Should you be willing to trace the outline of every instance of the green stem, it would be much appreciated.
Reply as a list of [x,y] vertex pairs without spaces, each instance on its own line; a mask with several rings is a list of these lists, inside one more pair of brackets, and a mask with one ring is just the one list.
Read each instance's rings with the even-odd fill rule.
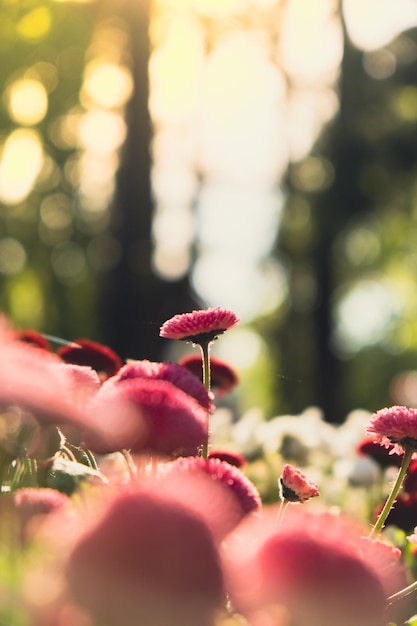
[[200,345],[202,356],[203,378],[203,383],[208,392],[210,392],[211,386],[210,358],[210,341],[205,343],[201,343]]
[[[202,364],[203,370],[202,374],[203,378],[203,383],[208,392],[210,392],[211,386],[210,356],[210,348],[211,342],[200,343],[200,347],[202,355]],[[207,441],[203,444],[202,453],[203,458],[206,459],[208,458],[208,452],[210,431],[208,428],[208,434]],[[208,422],[209,420],[209,414],[208,416]]]
[[405,597],[415,591],[417,591],[417,581],[415,581],[408,586],[401,590],[390,596],[389,596],[387,600],[388,604],[391,604]]
[[136,482],[137,478],[137,469],[135,464],[130,453],[127,449],[120,450],[123,457],[126,463],[127,468],[130,479],[132,482]]
[[392,507],[397,496],[411,461],[412,456],[414,452],[414,448],[404,447],[404,454],[401,466],[395,482],[382,510],[369,536],[370,538],[374,538],[381,530]]
[[280,527],[282,524],[285,513],[287,508],[289,504],[288,500],[283,499],[280,503],[277,513],[275,524],[276,527]]

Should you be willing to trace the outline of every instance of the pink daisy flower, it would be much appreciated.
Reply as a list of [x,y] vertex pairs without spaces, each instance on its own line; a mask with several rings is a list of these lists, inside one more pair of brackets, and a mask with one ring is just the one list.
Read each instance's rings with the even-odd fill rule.
[[[111,450],[111,433],[106,444],[107,448],[103,448],[101,440],[87,438],[85,444],[94,452],[109,452],[124,448],[136,452],[146,451],[169,456],[196,455],[208,438],[208,428],[207,411],[192,397],[165,379],[128,378],[115,384],[111,380],[105,381],[96,397],[95,412],[99,418],[99,408],[109,403],[128,402],[132,408],[136,408],[138,427],[137,432],[127,430],[125,439],[115,432],[115,441],[118,447]],[[120,413],[120,425],[123,425],[124,414]]]
[[384,572],[377,572],[363,558],[361,552],[361,529],[356,527],[348,520],[326,513],[304,514],[305,506],[288,512],[282,526],[279,530],[267,513],[260,519],[253,518],[230,535],[224,547],[224,559],[227,588],[233,606],[249,620],[250,624],[281,624],[279,615],[283,616],[283,623],[320,626],[334,624],[341,626],[381,626],[386,623],[385,607],[388,589],[400,589],[403,581],[403,569],[395,554],[384,554],[384,563],[389,565]]
[[139,489],[132,492],[123,492],[115,496],[99,519],[82,535],[71,551],[65,570],[70,591],[74,600],[89,611],[96,621],[113,626],[134,626],[141,624],[148,626],[160,626],[165,623],[174,626],[213,626],[215,612],[221,609],[224,600],[223,581],[219,556],[212,537],[203,520],[190,510],[167,496],[153,490]]
[[239,319],[234,312],[220,307],[201,310],[197,310],[187,313],[176,315],[165,322],[161,327],[160,332],[160,336],[165,338],[182,340],[191,342],[195,344],[207,344],[214,340],[217,336],[234,327],[239,323]]
[[[210,363],[211,388],[216,395],[220,397],[230,392],[236,387],[239,382],[239,378],[235,369],[231,367],[228,363],[216,357],[210,356]],[[202,357],[198,354],[184,356],[179,362],[179,364],[186,368],[201,380],[203,368]]]
[[163,466],[159,471],[158,477],[161,483],[161,488],[169,493],[177,494],[178,498],[203,516],[216,539],[220,540],[241,522],[243,518],[259,511],[261,507],[261,498],[254,484],[236,467],[226,462],[216,458],[189,457],[178,459]]
[[118,382],[136,378],[165,380],[171,383],[195,399],[204,408],[209,411],[212,411],[214,407],[211,393],[207,391],[201,380],[197,380],[195,376],[184,367],[176,363],[166,362],[152,362],[148,360],[138,360],[136,361],[130,361],[120,369],[116,375],[110,380],[116,383]]
[[63,493],[51,488],[32,488],[28,487],[19,489],[12,494],[14,508],[17,515],[16,520],[21,542],[26,543],[33,535],[46,516],[48,516],[69,506],[71,501],[69,497]]
[[417,409],[404,406],[394,406],[381,409],[372,415],[366,431],[373,441],[378,442],[388,448],[391,447],[393,453],[403,454],[405,448],[410,449],[417,449]]
[[282,470],[282,474],[279,480],[279,484],[281,499],[290,502],[298,502],[303,503],[313,497],[316,497],[320,495],[317,484],[308,479],[303,472],[289,464],[286,464]]

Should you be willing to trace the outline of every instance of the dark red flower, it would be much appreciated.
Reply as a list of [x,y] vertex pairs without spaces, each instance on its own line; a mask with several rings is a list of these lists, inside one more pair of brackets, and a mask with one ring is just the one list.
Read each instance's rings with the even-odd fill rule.
[[102,344],[86,339],[76,339],[68,345],[60,347],[57,352],[61,358],[67,363],[86,366],[90,366],[98,372],[106,377],[113,376],[119,370],[123,363],[120,357],[110,348]]
[[221,608],[224,599],[222,574],[218,554],[211,535],[202,519],[185,507],[156,491],[140,490],[117,495],[99,521],[81,537],[69,556],[66,572],[70,590],[75,600],[90,612],[95,619],[111,626],[135,626],[139,624],[149,626],[213,626],[215,612]]
[[[417,525],[417,494],[407,494],[403,495],[399,495],[393,505],[385,521],[385,526],[393,525],[407,532],[412,531]],[[374,522],[377,519],[383,507],[383,502],[376,510],[374,513]]]
[[14,338],[18,340],[32,345],[41,348],[45,350],[50,351],[50,346],[49,342],[45,336],[35,330],[31,329],[23,329],[19,330],[14,330],[12,334]]
[[[235,369],[231,367],[228,363],[216,357],[210,356],[211,388],[216,395],[220,397],[233,390],[239,382],[239,378]],[[201,380],[202,378],[202,357],[198,354],[193,354],[183,357],[179,362],[179,364],[186,368]]]
[[202,382],[198,380],[184,367],[176,363],[166,362],[154,362],[147,360],[139,360],[137,361],[130,361],[119,370],[112,380],[114,382],[122,381],[137,378],[166,380],[197,400],[205,409],[212,411],[214,407],[211,394],[207,391]]
[[415,494],[417,495],[417,459],[413,459],[407,471],[402,487],[403,491],[410,495]]
[[239,324],[239,320],[235,313],[229,310],[219,307],[202,310],[195,310],[191,312],[176,315],[168,320],[161,326],[160,333],[160,337],[189,341],[196,344],[208,343],[212,341],[219,335]]
[[385,469],[394,466],[400,467],[403,459],[403,454],[399,454],[394,451],[394,445],[386,446],[374,441],[368,437],[364,437],[357,445],[356,450],[358,454],[368,456],[374,460],[379,465],[381,469]]
[[228,463],[234,466],[239,468],[246,464],[246,460],[243,456],[238,453],[229,451],[217,450],[211,450],[208,456],[209,459],[216,458],[220,460]]

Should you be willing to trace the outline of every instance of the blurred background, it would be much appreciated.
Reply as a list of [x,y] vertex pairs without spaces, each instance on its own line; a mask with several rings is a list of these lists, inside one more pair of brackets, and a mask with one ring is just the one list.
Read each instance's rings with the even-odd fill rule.
[[411,0],[70,0],[0,0],[0,307],[18,328],[31,328],[68,340],[86,337],[109,345],[124,358],[174,359],[192,347],[159,338],[159,327],[169,316],[201,307],[222,306],[235,310],[242,324],[215,344],[213,353],[235,365],[243,378],[237,398],[241,410],[260,405],[267,416],[298,412],[311,405],[321,407],[328,422],[341,422],[349,411],[359,407],[373,411],[392,403],[417,405],[417,118],[417,1]]

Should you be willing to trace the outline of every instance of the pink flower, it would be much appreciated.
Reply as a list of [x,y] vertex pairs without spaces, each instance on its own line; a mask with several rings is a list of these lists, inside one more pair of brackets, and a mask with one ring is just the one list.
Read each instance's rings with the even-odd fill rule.
[[70,498],[66,495],[54,489],[48,488],[21,488],[12,494],[15,511],[17,514],[17,523],[21,542],[25,543],[29,540],[45,517],[62,510],[70,504]]
[[[220,397],[232,391],[237,385],[239,381],[238,375],[235,369],[231,367],[228,363],[216,357],[210,356],[211,388],[216,395]],[[179,362],[179,364],[186,368],[201,380],[202,378],[202,357],[198,354],[193,354],[183,357]]]
[[137,378],[166,380],[194,398],[203,407],[207,410],[212,411],[214,407],[211,394],[207,391],[202,382],[198,380],[184,367],[176,363],[166,362],[152,362],[148,360],[139,360],[137,361],[130,361],[120,369],[116,375],[110,380],[115,383],[126,380]]
[[166,338],[183,340],[192,342],[196,344],[206,344],[212,341],[219,335],[232,328],[238,324],[239,320],[235,313],[229,310],[218,307],[201,310],[197,310],[187,313],[176,315],[165,322],[161,327],[160,332],[160,336]]
[[380,578],[387,596],[389,596],[399,591],[400,587],[407,585],[405,571],[403,573],[403,579],[401,582],[401,558],[402,554],[400,549],[379,540],[373,540],[368,537],[361,537],[360,542],[360,553],[365,563],[369,565]]
[[58,354],[64,362],[78,365],[89,366],[96,370],[104,379],[115,374],[123,364],[121,358],[110,348],[106,346],[88,339],[78,339],[68,345],[62,347],[58,350]]
[[383,444],[386,448],[390,447],[394,444],[392,451],[402,455],[404,448],[413,448],[417,450],[417,409],[404,406],[393,406],[388,408],[384,408],[374,413],[367,428],[367,433],[374,441]]
[[[118,447],[111,448],[111,433],[105,448],[99,440],[95,442],[94,437],[85,439],[86,445],[94,452],[108,452],[123,448],[129,449],[133,452],[146,451],[168,456],[195,455],[207,440],[208,434],[207,411],[193,398],[166,380],[138,378],[128,378],[115,384],[110,379],[104,382],[96,398],[95,411],[99,418],[100,406],[106,406],[109,402],[117,406],[117,402],[128,402],[132,408],[136,408],[138,427],[137,433],[127,431],[125,439],[116,432],[114,437]],[[119,421],[122,428],[124,415],[121,411]]]
[[[248,619],[252,626],[263,624],[282,624],[276,616],[285,615],[284,624],[320,626],[335,624],[339,626],[383,626],[385,605],[387,597],[382,578],[364,561],[360,552],[360,530],[352,526],[348,521],[328,513],[306,514],[304,506],[288,512],[279,530],[265,514],[262,520],[253,519],[245,526],[238,527],[225,544],[224,555],[227,588],[233,606]],[[389,573],[390,580],[397,585],[402,583],[402,569],[396,559]]]
[[283,469],[282,474],[279,480],[281,499],[290,502],[299,502],[304,503],[309,499],[320,495],[317,484],[312,481],[308,480],[304,473],[303,473],[298,469],[288,464],[286,464]]
[[53,354],[25,342],[9,340],[5,337],[0,337],[0,407],[18,406],[34,415],[41,424],[74,424],[81,426],[84,422],[83,416],[74,405],[72,398],[73,384],[72,378],[62,365],[60,359]]
[[148,626],[161,626],[165,624],[172,626],[213,626],[215,612],[221,608],[224,599],[222,574],[218,553],[211,535],[202,519],[184,506],[155,490],[138,489],[132,492],[122,492],[114,498],[97,522],[82,535],[70,553],[66,568],[66,576],[73,599],[90,612],[94,619],[110,626],[136,626],[140,624]]
[[22,488],[13,493],[13,498],[15,506],[23,517],[30,517],[34,515],[44,515],[52,512],[64,506],[68,505],[70,501],[68,496],[54,489],[48,488]]
[[217,540],[221,540],[245,517],[260,510],[261,500],[258,491],[251,481],[236,467],[226,462],[216,458],[189,457],[177,459],[161,468],[158,477],[161,483],[161,489],[177,494],[180,500],[185,502],[204,517]]

